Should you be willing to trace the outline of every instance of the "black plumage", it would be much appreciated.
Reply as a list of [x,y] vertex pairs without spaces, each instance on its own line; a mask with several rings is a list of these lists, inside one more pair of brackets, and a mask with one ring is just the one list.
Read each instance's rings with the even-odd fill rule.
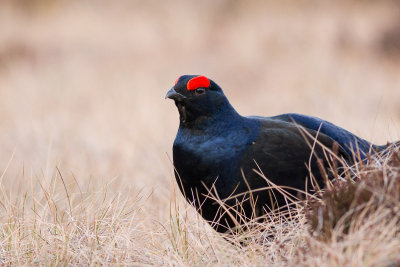
[[[316,118],[298,114],[285,114],[273,117],[244,117],[238,114],[230,104],[220,87],[214,82],[202,76],[192,75],[184,75],[179,78],[173,88],[167,93],[166,97],[174,100],[180,115],[180,125],[173,147],[173,158],[176,179],[180,189],[186,198],[217,231],[223,232],[252,218],[260,216],[273,209],[285,206],[288,200],[276,190],[266,189],[272,185],[254,170],[260,170],[273,184],[285,187],[289,193],[296,196],[298,190],[310,190],[310,172],[314,177],[321,188],[324,184],[324,175],[320,170],[322,164],[327,170],[327,174],[332,177],[329,171],[329,164],[323,147],[330,149],[336,146],[337,156],[349,164],[353,162],[353,151],[358,147],[362,160],[369,151],[383,148],[374,145],[333,124]],[[224,209],[220,204],[214,197],[224,201]]]

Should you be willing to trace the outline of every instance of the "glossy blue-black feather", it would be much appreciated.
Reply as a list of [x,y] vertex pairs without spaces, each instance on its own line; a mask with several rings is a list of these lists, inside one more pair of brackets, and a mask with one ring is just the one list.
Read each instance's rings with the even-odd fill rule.
[[[353,151],[359,150],[361,159],[364,159],[369,151],[381,148],[331,123],[314,117],[298,114],[284,114],[272,117],[243,117],[236,112],[218,85],[210,79],[210,86],[187,91],[187,83],[197,75],[184,75],[179,78],[175,86],[167,93],[167,97],[174,100],[180,115],[180,125],[173,147],[173,158],[176,179],[180,189],[188,201],[195,206],[204,218],[211,223],[215,230],[222,232],[243,223],[248,222],[249,218],[261,216],[271,210],[284,207],[288,202],[286,197],[277,190],[271,189],[272,185],[282,186],[291,196],[296,196],[299,192],[310,191],[312,182],[323,188],[326,178],[334,178],[334,172],[329,169],[335,164],[331,160],[336,157],[327,157],[326,149],[336,148],[337,158],[348,164],[353,164]],[[326,170],[321,172],[321,167]]]

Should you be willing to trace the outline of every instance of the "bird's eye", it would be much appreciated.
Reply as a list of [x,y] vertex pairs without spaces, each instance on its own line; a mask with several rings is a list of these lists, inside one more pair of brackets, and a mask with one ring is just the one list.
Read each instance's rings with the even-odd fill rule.
[[200,94],[198,95],[205,93],[205,89],[203,88],[198,88],[195,90],[196,94]]

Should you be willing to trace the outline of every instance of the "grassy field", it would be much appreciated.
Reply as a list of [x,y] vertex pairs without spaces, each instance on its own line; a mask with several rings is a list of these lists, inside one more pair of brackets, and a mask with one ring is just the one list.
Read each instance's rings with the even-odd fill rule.
[[[307,217],[302,213],[292,222],[278,221],[262,226],[268,231],[251,234],[246,240],[247,247],[235,246],[213,231],[184,200],[176,186],[171,159],[171,149],[178,125],[178,114],[172,102],[164,99],[165,93],[181,74],[204,74],[221,85],[234,107],[243,115],[272,115],[288,112],[299,112],[324,118],[378,144],[400,139],[400,46],[395,33],[399,26],[400,8],[398,1],[282,1],[236,1],[230,0],[208,1],[94,1],[4,0],[0,11],[0,265],[27,265],[236,266],[296,265],[323,266],[400,266],[400,237],[398,223],[400,216],[400,198],[382,202],[366,220],[355,220],[347,236],[339,226],[326,241],[308,231]],[[380,177],[399,177],[400,167],[393,159],[382,159],[356,173],[380,172]],[[242,241],[244,237],[236,236],[231,242]],[[272,230],[276,233],[273,239],[267,238]]]

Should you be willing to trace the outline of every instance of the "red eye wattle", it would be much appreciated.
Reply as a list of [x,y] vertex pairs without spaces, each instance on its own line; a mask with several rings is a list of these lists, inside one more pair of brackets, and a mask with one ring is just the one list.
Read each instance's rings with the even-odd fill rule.
[[210,85],[210,80],[204,76],[199,76],[192,78],[187,84],[187,90],[191,91],[192,90],[196,90],[196,89],[201,87],[208,88]]

